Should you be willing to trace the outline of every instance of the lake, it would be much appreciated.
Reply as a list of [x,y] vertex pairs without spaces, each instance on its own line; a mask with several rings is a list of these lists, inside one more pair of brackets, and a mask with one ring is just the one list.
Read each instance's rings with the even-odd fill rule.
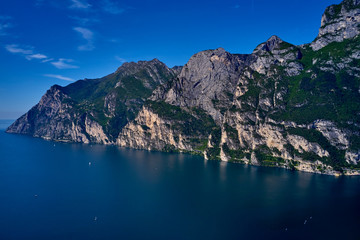
[[290,171],[284,169],[257,167],[213,161],[205,161],[202,157],[183,154],[175,154],[124,149],[115,146],[57,143],[20,135],[7,134],[3,131],[12,121],[0,121],[0,239],[306,239],[337,239],[360,239],[360,177],[337,177]]

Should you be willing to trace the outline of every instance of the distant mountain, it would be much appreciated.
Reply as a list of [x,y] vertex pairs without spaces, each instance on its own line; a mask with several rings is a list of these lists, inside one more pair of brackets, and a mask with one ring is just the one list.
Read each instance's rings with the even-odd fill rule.
[[318,37],[311,43],[299,46],[292,45],[274,36],[258,46],[251,54],[232,54],[221,48],[200,52],[194,55],[184,67],[169,68],[156,59],[149,62],[125,63],[114,73],[100,79],[78,81],[66,87],[54,86],[44,95],[39,103],[6,130],[10,133],[20,133],[57,141],[94,142],[141,149],[186,152],[201,155],[210,160],[219,160],[329,174],[360,175],[360,167],[360,0],[344,0],[341,4],[328,7],[323,15]]

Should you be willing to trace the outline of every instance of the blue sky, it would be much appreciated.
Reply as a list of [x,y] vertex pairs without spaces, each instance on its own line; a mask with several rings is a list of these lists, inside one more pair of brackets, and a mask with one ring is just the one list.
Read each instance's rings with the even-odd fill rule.
[[322,13],[328,5],[341,3],[341,0],[233,0],[201,1],[187,0],[180,1],[146,0],[142,1],[92,0],[0,0],[0,119],[15,119],[35,105],[50,86],[57,84],[64,86],[77,79],[101,77],[113,72],[125,61],[149,60],[157,58],[169,66],[184,65],[193,54],[203,50],[221,47],[232,53],[250,53],[260,43],[265,41],[272,35],[277,35],[284,40],[294,44],[310,43],[317,35]]

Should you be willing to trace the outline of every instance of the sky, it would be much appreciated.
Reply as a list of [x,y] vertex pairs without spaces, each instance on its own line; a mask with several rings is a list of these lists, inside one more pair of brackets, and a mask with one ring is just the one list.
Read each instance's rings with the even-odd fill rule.
[[310,42],[317,36],[322,14],[327,6],[340,3],[340,0],[215,0],[184,0],[180,1],[150,0],[25,0],[0,0],[0,119],[16,119],[27,111],[38,102],[43,94],[54,84],[65,86],[76,80],[87,78],[99,78],[114,72],[123,62],[158,59],[170,67],[185,64],[191,56],[199,51],[221,47],[232,53],[251,53],[255,47],[273,35],[277,35],[285,41],[296,45]]

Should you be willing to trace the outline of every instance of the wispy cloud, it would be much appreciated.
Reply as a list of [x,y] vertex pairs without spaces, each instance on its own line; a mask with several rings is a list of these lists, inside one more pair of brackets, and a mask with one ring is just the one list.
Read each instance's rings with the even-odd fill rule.
[[54,58],[48,58],[41,61],[43,63],[49,62],[54,60]]
[[52,64],[52,65],[59,69],[72,69],[79,68],[78,66],[70,64],[71,63],[75,61],[71,59],[67,59],[61,58],[56,61],[49,62]]
[[48,60],[48,57],[46,55],[37,53],[38,54],[34,54],[25,56],[26,59],[30,60],[35,59],[44,60]]
[[58,60],[54,60],[54,58],[51,58],[45,55],[34,51],[34,47],[28,46],[21,46],[17,44],[8,44],[10,45],[5,45],[5,48],[8,52],[19,55],[30,61],[33,60],[38,60],[42,62],[40,63],[49,63],[53,65],[55,67],[59,69],[70,69],[79,68],[78,66],[71,64],[75,60],[63,58],[59,58]]
[[5,45],[5,49],[9,52],[14,54],[18,54],[22,56],[29,61],[34,59],[38,60],[42,60],[42,62],[46,62],[54,60],[49,58],[45,55],[40,53],[36,53],[34,52],[34,48],[30,46],[20,46],[16,44],[8,44],[10,45]]
[[86,44],[82,45],[81,44],[78,48],[79,51],[90,51],[94,49],[95,48],[93,42],[94,37],[94,33],[90,30],[86,28],[80,27],[74,27],[76,28],[72,28],[77,32],[81,34],[82,38],[86,40]]
[[115,59],[120,62],[123,63],[127,61],[127,60],[118,56],[115,56]]
[[0,15],[0,36],[4,36],[8,35],[7,29],[8,31],[8,29],[13,27],[13,24],[9,22],[12,18],[10,16],[6,16]]
[[47,77],[54,78],[66,81],[74,81],[74,79],[60,75],[52,74],[44,74],[43,76]]
[[120,14],[124,12],[125,10],[125,9],[118,6],[116,2],[109,0],[103,0],[102,3],[102,10],[108,13],[113,14]]
[[89,18],[74,16],[69,16],[69,18],[74,20],[78,25],[83,25],[81,26],[87,25],[91,25],[91,24],[100,22],[100,20],[98,19],[93,17]]
[[12,27],[12,24],[8,23],[0,23],[0,36],[3,36],[8,35],[7,29],[8,29]]
[[109,38],[111,39],[106,39],[107,42],[114,43],[119,43],[121,40],[114,38]]
[[34,53],[33,52],[32,47],[20,47],[19,45],[15,44],[10,44],[5,46],[5,49],[11,53],[18,54],[26,55],[30,55]]
[[80,9],[84,10],[88,9],[93,5],[89,4],[86,0],[70,0],[72,4],[69,8],[74,9]]

